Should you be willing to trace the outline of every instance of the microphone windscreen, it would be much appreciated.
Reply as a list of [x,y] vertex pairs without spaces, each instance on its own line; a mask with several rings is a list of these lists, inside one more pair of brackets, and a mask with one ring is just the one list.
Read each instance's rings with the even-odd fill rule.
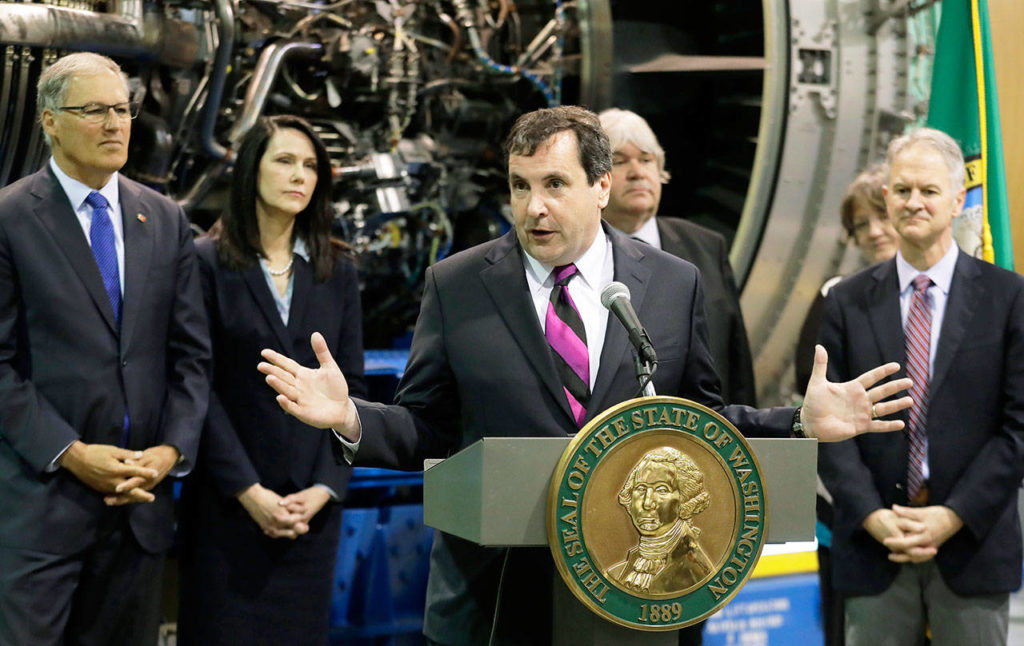
[[610,308],[612,303],[619,298],[624,298],[628,301],[630,298],[630,293],[627,286],[620,282],[615,281],[610,283],[602,290],[601,297],[601,303],[606,308]]

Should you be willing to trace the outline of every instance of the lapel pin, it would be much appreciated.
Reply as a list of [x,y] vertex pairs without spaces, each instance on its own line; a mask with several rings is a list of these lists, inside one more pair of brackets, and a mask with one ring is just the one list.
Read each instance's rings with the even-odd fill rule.
[[141,223],[145,223],[146,221],[146,216],[141,213],[138,213],[136,217]]

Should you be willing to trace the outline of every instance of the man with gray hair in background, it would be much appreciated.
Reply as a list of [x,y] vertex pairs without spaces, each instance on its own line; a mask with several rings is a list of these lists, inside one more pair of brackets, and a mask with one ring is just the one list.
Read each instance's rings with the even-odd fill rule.
[[172,489],[166,476],[186,474],[195,460],[208,397],[209,339],[190,227],[181,209],[169,199],[117,173],[126,162],[131,122],[139,107],[130,101],[127,79],[114,61],[94,53],[73,53],[45,69],[39,80],[37,106],[52,156],[43,169],[0,190],[0,632],[0,645],[151,645],[157,640],[163,558],[173,539]]
[[608,135],[613,151],[612,185],[608,204],[602,212],[602,218],[618,230],[697,266],[703,277],[710,346],[715,366],[721,380],[723,401],[733,404],[756,405],[756,389],[751,354],[725,238],[717,232],[681,218],[663,216],[658,213],[663,185],[668,183],[670,175],[665,168],[665,152],[647,121],[634,112],[613,108],[598,114],[602,127]]
[[888,175],[884,193],[888,216],[901,238],[897,256],[845,279],[828,292],[819,340],[830,356],[829,377],[836,380],[881,361],[898,361],[912,380],[910,411],[892,417],[907,420],[906,433],[860,437],[843,445],[819,446],[819,473],[834,499],[833,584],[846,598],[846,643],[850,646],[921,645],[929,628],[933,646],[994,645],[1007,643],[1009,592],[1021,586],[1022,548],[1017,502],[1024,460],[1024,278],[959,251],[953,238],[952,223],[960,214],[965,200],[963,155],[955,141],[939,130],[921,129],[892,141],[887,154]]

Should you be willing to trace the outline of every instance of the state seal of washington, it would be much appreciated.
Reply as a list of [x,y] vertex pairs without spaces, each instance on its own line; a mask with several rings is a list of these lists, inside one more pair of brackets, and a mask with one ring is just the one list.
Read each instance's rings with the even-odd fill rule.
[[698,622],[720,609],[738,592],[753,570],[763,546],[767,513],[765,489],[757,459],[744,437],[725,418],[709,408],[685,399],[658,396],[635,399],[613,406],[587,424],[569,444],[553,474],[548,496],[547,527],[549,545],[561,577],[577,599],[592,611],[617,624],[641,630],[673,630]]

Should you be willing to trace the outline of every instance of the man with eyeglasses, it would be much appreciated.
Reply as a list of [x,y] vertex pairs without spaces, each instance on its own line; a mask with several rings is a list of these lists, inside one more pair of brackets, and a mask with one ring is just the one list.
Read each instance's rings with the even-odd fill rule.
[[64,57],[45,70],[39,79],[37,107],[52,157],[43,169],[0,191],[0,645],[96,644],[101,645],[156,644],[159,621],[160,583],[164,555],[173,539],[171,483],[164,477],[185,474],[194,462],[208,398],[209,341],[189,223],[176,203],[118,174],[127,159],[131,122],[139,109],[130,100],[127,79],[115,62],[97,54],[79,53]]

